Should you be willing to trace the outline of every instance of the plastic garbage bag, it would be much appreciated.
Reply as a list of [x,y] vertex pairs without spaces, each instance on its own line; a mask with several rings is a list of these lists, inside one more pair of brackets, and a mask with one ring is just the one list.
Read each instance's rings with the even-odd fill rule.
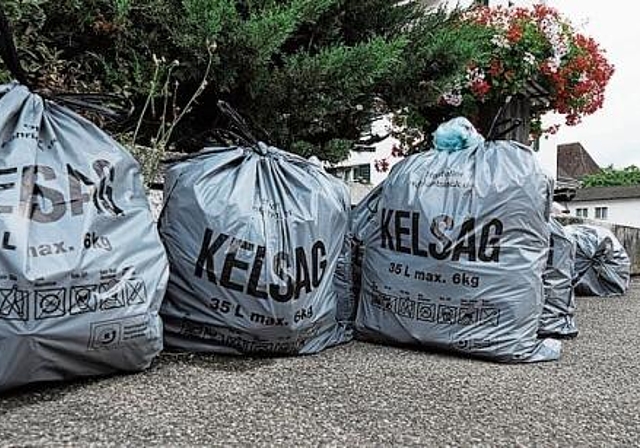
[[543,275],[545,300],[538,334],[542,336],[561,337],[572,337],[577,335],[578,331],[575,320],[575,313],[576,307],[572,281],[576,254],[576,245],[574,239],[569,235],[558,221],[552,217],[549,222],[550,238],[550,248],[546,267]]
[[378,205],[383,184],[378,184],[356,205],[352,211],[351,232],[353,236],[353,240],[351,249],[352,263],[352,294],[354,303],[357,303],[361,291],[362,277],[362,269],[364,257],[365,243],[375,230],[378,223],[376,220],[376,215],[378,211]]
[[22,84],[0,86],[0,240],[0,390],[28,383],[145,369],[162,348],[162,326],[158,313],[168,277],[167,259],[151,216],[137,162],[119,145],[93,124],[65,108],[32,93]]
[[592,225],[570,225],[565,228],[575,241],[577,246],[574,274],[574,290],[577,295],[592,296],[605,296],[624,295],[629,287],[630,277],[630,259],[623,246],[611,231],[603,227]]
[[536,339],[543,303],[542,274],[546,263],[549,237],[547,223],[551,201],[552,188],[530,149],[514,142],[485,142],[466,119],[456,119],[440,127],[435,136],[435,150],[414,155],[396,165],[381,187],[373,219],[366,218],[376,226],[363,234],[364,253],[361,288],[356,319],[356,329],[360,337],[374,341],[414,345],[511,362],[552,360],[559,357],[561,344],[557,341]]
[[[171,273],[167,296],[162,309],[165,325],[165,340],[168,346],[181,350],[226,353],[304,354],[313,353],[351,338],[350,305],[342,302],[349,272],[345,256],[350,204],[348,189],[345,184],[327,173],[317,164],[261,143],[252,146],[208,149],[169,168],[165,188],[165,205],[159,221],[160,231],[169,255]],[[337,280],[335,274],[339,262],[344,269]]]

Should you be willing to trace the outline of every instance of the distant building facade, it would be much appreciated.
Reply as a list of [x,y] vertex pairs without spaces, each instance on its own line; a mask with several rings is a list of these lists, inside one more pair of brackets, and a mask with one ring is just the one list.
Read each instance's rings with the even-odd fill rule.
[[619,186],[615,187],[590,187],[578,189],[574,198],[566,204],[572,216],[583,217],[591,219],[602,220],[624,225],[640,228],[640,186]]
[[588,187],[580,188],[579,180],[589,175],[598,173],[601,169],[584,147],[580,143],[558,144],[557,151],[557,164],[556,197],[557,199],[559,191],[558,185],[563,193],[573,190],[573,194],[566,194],[560,202],[568,209],[570,215],[640,228],[640,186]]
[[370,135],[363,140],[370,139],[376,143],[358,145],[356,149],[351,151],[349,158],[337,164],[329,166],[327,170],[337,177],[345,181],[350,187],[352,205],[356,204],[372,189],[388,176],[388,171],[381,171],[376,168],[376,161],[387,160],[389,169],[403,158],[392,156],[393,147],[399,144],[398,140],[391,135],[392,125],[390,116],[384,116],[373,123]]

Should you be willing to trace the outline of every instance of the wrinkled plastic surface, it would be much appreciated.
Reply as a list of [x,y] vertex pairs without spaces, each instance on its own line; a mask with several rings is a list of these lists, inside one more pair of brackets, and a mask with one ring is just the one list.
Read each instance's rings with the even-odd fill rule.
[[578,331],[575,319],[575,313],[576,307],[572,281],[575,261],[576,247],[575,242],[556,219],[551,218],[549,223],[550,235],[550,248],[546,267],[543,275],[545,300],[540,323],[539,336],[572,337],[577,336]]
[[574,274],[574,290],[577,295],[594,296],[607,296],[624,295],[628,289],[630,280],[630,260],[623,246],[611,231],[603,227],[592,225],[570,225],[565,228],[575,241],[577,246]]
[[0,137],[2,142],[0,166],[0,390],[30,383],[145,369],[162,348],[162,327],[158,313],[168,277],[167,259],[153,222],[141,180],[138,164],[126,151],[94,125],[68,110],[29,92],[26,87],[13,84],[0,87]]
[[352,211],[351,232],[353,236],[353,240],[351,248],[352,266],[352,290],[353,302],[357,304],[358,299],[360,296],[362,280],[362,269],[364,257],[365,243],[375,230],[379,224],[376,220],[376,215],[378,211],[378,205],[383,184],[378,184],[356,205]]
[[561,344],[557,341],[536,339],[543,303],[542,274],[546,263],[549,237],[547,224],[552,188],[530,149],[511,142],[483,142],[457,151],[431,151],[411,156],[397,165],[380,187],[375,212],[364,219],[363,234],[364,256],[356,325],[359,336],[374,341],[414,345],[483,357],[499,361],[514,362],[553,360],[559,357]]
[[337,304],[336,319],[346,327],[350,338],[353,332],[353,324],[355,320],[356,305],[355,304],[355,297],[353,294],[353,278],[354,274],[353,270],[352,255],[353,236],[350,230],[350,226],[348,226],[341,252],[338,258],[334,275],[334,286],[337,296]]
[[214,148],[174,165],[168,170],[165,188],[165,206],[160,219],[160,230],[170,259],[171,273],[167,296],[162,309],[165,325],[165,340],[168,346],[181,350],[226,353],[302,354],[315,352],[350,339],[352,331],[352,304],[343,302],[350,275],[348,263],[348,228],[350,201],[346,185],[328,174],[318,165],[285,152],[261,144],[259,148]]

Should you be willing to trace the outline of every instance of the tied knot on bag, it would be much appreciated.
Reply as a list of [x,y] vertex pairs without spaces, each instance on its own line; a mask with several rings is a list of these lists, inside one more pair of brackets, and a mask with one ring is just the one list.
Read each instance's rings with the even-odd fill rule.
[[221,112],[229,121],[228,129],[218,129],[217,132],[221,134],[229,137],[236,141],[241,145],[250,148],[259,155],[264,156],[272,152],[269,145],[257,139],[251,131],[247,122],[234,108],[225,101],[219,100],[217,104],[218,108]]
[[0,55],[12,76],[20,83],[32,90],[32,86],[27,77],[20,63],[14,41],[12,28],[10,23],[2,8],[0,6]]
[[[311,166],[324,172],[323,163],[316,155],[306,159],[298,155],[285,152],[258,139],[254,136],[248,123],[232,106],[223,100],[218,100],[217,105],[219,110],[228,120],[227,128],[217,128],[213,131],[224,140],[230,140],[238,146],[227,148],[230,150],[241,147],[248,151],[252,151],[262,157],[268,156],[273,159],[280,160],[285,159],[290,162],[299,164],[307,169]],[[253,125],[267,141],[271,140],[269,133],[254,122]]]
[[439,151],[444,151],[449,153],[459,151],[479,145],[484,141],[483,137],[480,135],[470,121],[463,117],[457,117],[440,125],[434,133],[434,139],[435,149]]

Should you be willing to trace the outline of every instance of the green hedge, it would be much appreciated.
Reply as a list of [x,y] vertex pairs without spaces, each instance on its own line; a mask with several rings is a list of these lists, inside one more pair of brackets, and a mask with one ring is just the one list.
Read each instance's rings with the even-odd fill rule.
[[[36,85],[56,91],[109,92],[128,96],[137,106],[138,115],[151,90],[152,101],[139,130],[139,141],[148,145],[156,137],[164,109],[162,96],[170,96],[164,119],[171,120],[197,91],[210,64],[206,86],[170,137],[179,150],[195,150],[214,136],[211,131],[227,124],[214,105],[223,98],[243,114],[261,137],[272,144],[308,156],[314,154],[331,161],[343,159],[375,115],[388,110],[401,111],[414,131],[427,132],[453,112],[438,109],[437,99],[444,85],[468,60],[483,51],[475,45],[474,33],[454,26],[443,11],[424,12],[415,2],[374,0],[6,0],[4,9],[14,25],[17,44],[23,65]],[[138,121],[135,116],[118,131],[131,134]],[[149,88],[153,78],[162,85],[171,70],[166,88]],[[7,81],[10,76],[4,71],[0,76]]]

